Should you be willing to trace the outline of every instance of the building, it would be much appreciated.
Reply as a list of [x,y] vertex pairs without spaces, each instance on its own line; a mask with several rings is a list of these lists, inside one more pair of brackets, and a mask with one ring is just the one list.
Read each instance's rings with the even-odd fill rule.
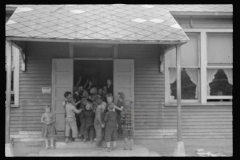
[[88,78],[101,77],[98,82],[102,86],[105,79],[111,77],[114,82],[114,95],[116,101],[116,93],[120,91],[124,92],[128,101],[134,106],[134,120],[135,138],[141,137],[150,138],[176,138],[177,124],[176,91],[176,46],[181,44],[182,106],[182,132],[183,138],[232,138],[232,59],[233,55],[232,40],[233,24],[232,20],[233,10],[232,5],[133,5],[116,4],[112,5],[11,5],[16,8],[6,25],[6,49],[12,49],[14,62],[11,115],[10,128],[12,138],[21,138],[22,131],[41,131],[42,127],[40,119],[46,105],[51,105],[56,115],[56,125],[60,134],[64,129],[64,111],[61,105],[64,98],[63,94],[66,90],[70,91],[76,83],[80,74]]

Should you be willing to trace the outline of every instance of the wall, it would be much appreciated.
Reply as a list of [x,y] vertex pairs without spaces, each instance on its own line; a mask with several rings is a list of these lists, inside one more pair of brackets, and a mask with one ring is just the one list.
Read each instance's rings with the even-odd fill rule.
[[26,131],[41,131],[42,125],[40,121],[42,113],[44,112],[44,107],[47,105],[51,105],[51,94],[42,94],[42,87],[50,87],[51,85],[52,58],[69,58],[69,50],[68,43],[54,43],[32,42],[28,42],[25,44],[26,62],[26,72],[21,72],[21,61],[20,59],[19,91],[19,100],[20,108],[11,108],[11,112],[10,129],[11,134],[17,134],[17,132],[21,130]]

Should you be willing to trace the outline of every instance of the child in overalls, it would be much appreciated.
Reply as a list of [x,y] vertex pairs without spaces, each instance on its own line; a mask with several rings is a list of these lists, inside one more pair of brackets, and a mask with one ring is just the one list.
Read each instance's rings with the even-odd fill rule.
[[86,110],[83,111],[84,123],[85,121],[84,128],[84,141],[83,141],[84,143],[87,141],[88,137],[93,144],[94,134],[94,120],[95,114],[92,110],[92,105],[88,100],[86,103]]
[[106,151],[109,152],[110,150],[110,142],[113,142],[113,149],[112,147],[113,151],[116,147],[117,135],[117,126],[118,128],[117,120],[117,116],[116,112],[113,111],[114,107],[114,104],[112,103],[111,102],[108,106],[108,110],[109,110],[105,115],[104,119],[105,125],[105,141],[107,142],[107,146]]

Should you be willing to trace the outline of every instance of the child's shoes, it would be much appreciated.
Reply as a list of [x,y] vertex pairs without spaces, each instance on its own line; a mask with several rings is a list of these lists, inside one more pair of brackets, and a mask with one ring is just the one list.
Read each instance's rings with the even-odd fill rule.
[[44,149],[48,150],[49,148],[49,146],[48,146]]
[[83,143],[86,143],[87,140],[85,139],[84,138]]
[[113,147],[112,150],[115,150],[116,148],[117,147]]
[[51,149],[55,149],[54,146],[51,146]]
[[66,138],[65,141],[65,143],[68,143],[69,142],[69,138]]
[[106,150],[108,152],[110,152],[110,148],[107,147]]

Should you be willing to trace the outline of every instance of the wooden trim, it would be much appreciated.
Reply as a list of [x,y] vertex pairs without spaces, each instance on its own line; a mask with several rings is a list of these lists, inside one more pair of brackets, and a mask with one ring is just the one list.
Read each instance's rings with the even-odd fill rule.
[[183,28],[184,32],[233,32],[233,29],[188,29],[190,28],[186,29]]
[[200,74],[201,75],[200,77],[201,81],[200,79],[200,89],[201,87],[200,91],[201,103],[207,103],[206,97],[207,95],[207,73],[206,69],[207,65],[207,41],[206,32],[201,32],[200,36],[201,46],[201,52],[200,57],[201,55],[200,62],[201,63]]
[[207,99],[232,99],[232,96],[207,96]]
[[[231,106],[232,104],[232,102],[209,102],[204,104],[200,103],[182,103],[182,106],[193,106],[191,107],[200,106]],[[175,107],[178,105],[175,103],[165,103],[165,106],[171,106]]]
[[21,50],[20,51],[17,47],[18,51],[19,52],[14,53],[16,52],[13,52],[14,58],[14,64],[15,62],[14,66],[15,64],[14,73],[14,104],[15,106],[19,106],[19,58]]
[[118,58],[118,45],[114,45],[114,53],[113,58],[116,59]]
[[177,140],[178,142],[182,141],[182,130],[181,113],[181,45],[177,45],[176,50],[176,58],[177,74]]
[[212,69],[212,68],[216,69],[214,68],[219,69],[217,68],[221,69],[223,68],[226,69],[224,68],[228,69],[232,69],[234,67],[232,66],[207,66],[207,69]]
[[69,43],[69,58],[73,58],[74,56],[74,51],[73,44],[71,43]]
[[203,12],[195,11],[197,12],[185,11],[170,11],[170,12],[173,16],[177,16],[178,18],[178,16],[185,17],[189,16],[190,17],[208,17],[210,16],[215,18],[226,17],[226,18],[229,17],[229,18],[233,16],[233,12]]
[[114,58],[72,58],[75,60],[114,60]]
[[183,44],[187,42],[188,42],[188,40],[176,41],[168,41],[170,42],[162,41],[157,42],[155,41],[137,41],[131,40],[127,41],[113,40],[91,40],[73,39],[56,39],[46,38],[42,38],[20,37],[14,37],[8,36],[10,37],[6,37],[6,40],[26,41],[31,41],[48,42],[65,42],[86,43],[93,44],[91,43],[98,44]]
[[[197,68],[197,69],[201,67],[198,66],[181,66],[181,69],[186,68]],[[170,66],[167,68],[176,68],[176,66]]]

